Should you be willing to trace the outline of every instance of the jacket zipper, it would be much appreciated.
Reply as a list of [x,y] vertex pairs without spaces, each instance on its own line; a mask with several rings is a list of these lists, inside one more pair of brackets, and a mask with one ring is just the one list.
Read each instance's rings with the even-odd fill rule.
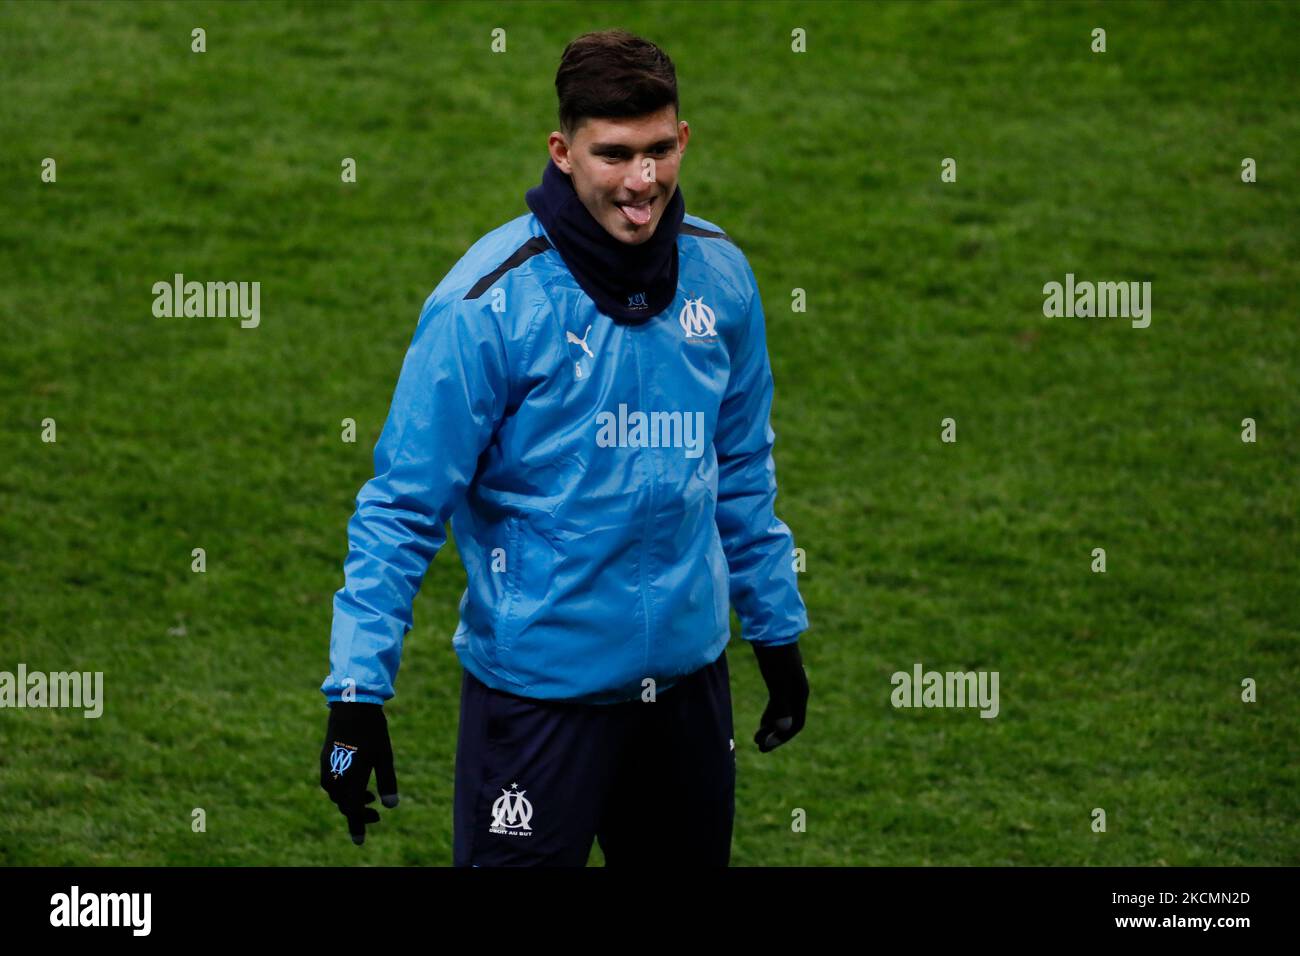
[[[643,459],[647,464],[647,471],[650,487],[643,526],[640,586],[645,618],[645,658],[644,669],[648,673],[653,629],[651,605],[646,584],[647,568],[649,561],[649,540],[652,516],[654,512],[655,474],[655,464],[653,456],[645,455]],[[641,335],[641,329],[635,328],[630,330],[636,364],[638,387],[638,410],[644,412],[646,408],[644,381],[641,364],[641,349],[638,341]],[[643,454],[645,449],[639,449],[637,454]]]

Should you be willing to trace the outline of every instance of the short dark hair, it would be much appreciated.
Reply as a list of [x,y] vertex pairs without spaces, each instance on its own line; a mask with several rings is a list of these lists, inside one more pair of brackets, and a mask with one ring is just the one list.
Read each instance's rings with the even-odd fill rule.
[[582,35],[571,41],[564,50],[555,81],[559,104],[560,129],[566,137],[571,137],[585,118],[628,118],[655,112],[670,104],[680,110],[674,64],[666,53],[652,42],[622,30],[606,30]]

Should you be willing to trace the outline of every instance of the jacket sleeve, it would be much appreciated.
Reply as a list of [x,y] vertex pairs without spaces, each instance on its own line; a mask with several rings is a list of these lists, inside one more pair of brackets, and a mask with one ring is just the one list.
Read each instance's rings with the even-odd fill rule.
[[344,567],[345,585],[334,595],[330,653],[331,672],[320,688],[330,702],[340,699],[350,677],[357,702],[382,703],[392,697],[405,635],[412,626],[412,605],[430,562],[446,541],[445,522],[460,504],[476,473],[478,457],[490,442],[508,401],[508,366],[504,343],[492,312],[478,300],[437,300],[426,302],[402,367],[385,424],[374,451],[374,476],[358,492],[355,511],[347,526],[349,549]]
[[746,260],[743,269],[750,293],[750,303],[732,355],[730,380],[720,409],[714,444],[718,459],[718,501],[715,515],[730,572],[730,600],[741,622],[744,640],[777,646],[795,641],[808,626],[806,608],[798,590],[794,561],[794,541],[790,529],[775,515],[776,479],[772,452],[775,436],[769,422],[774,386],[766,345],[765,320],[755,276]]

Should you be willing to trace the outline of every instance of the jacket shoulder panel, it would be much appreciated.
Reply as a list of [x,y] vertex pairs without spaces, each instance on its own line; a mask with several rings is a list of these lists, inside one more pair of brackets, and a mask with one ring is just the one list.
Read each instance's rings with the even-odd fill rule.
[[514,279],[520,265],[531,257],[520,249],[545,253],[551,246],[532,213],[526,213],[497,227],[480,237],[455,264],[432,292],[429,298],[441,301],[480,297],[493,283],[489,281],[478,291],[474,287],[490,277]]
[[748,305],[757,291],[749,276],[751,271],[744,253],[731,237],[719,226],[698,216],[686,214],[680,232],[682,239],[680,244],[681,252],[693,261],[701,263],[711,270],[721,283],[729,287],[733,295]]
[[504,329],[513,326],[516,333],[524,333],[531,324],[535,308],[515,308],[516,303],[535,306],[542,295],[542,282],[534,272],[540,254],[553,250],[534,214],[526,213],[488,232],[472,245],[425,300],[422,311],[463,304],[476,311],[492,311],[492,301],[485,295],[494,287],[501,287],[514,302],[500,315]]

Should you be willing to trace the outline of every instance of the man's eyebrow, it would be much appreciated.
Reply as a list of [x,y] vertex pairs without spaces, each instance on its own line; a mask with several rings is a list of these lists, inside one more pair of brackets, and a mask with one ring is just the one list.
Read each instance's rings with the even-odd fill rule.
[[[589,148],[591,152],[630,151],[630,147],[621,143],[594,143]],[[670,148],[676,145],[676,138],[668,137],[651,144],[645,150],[650,151]]]

